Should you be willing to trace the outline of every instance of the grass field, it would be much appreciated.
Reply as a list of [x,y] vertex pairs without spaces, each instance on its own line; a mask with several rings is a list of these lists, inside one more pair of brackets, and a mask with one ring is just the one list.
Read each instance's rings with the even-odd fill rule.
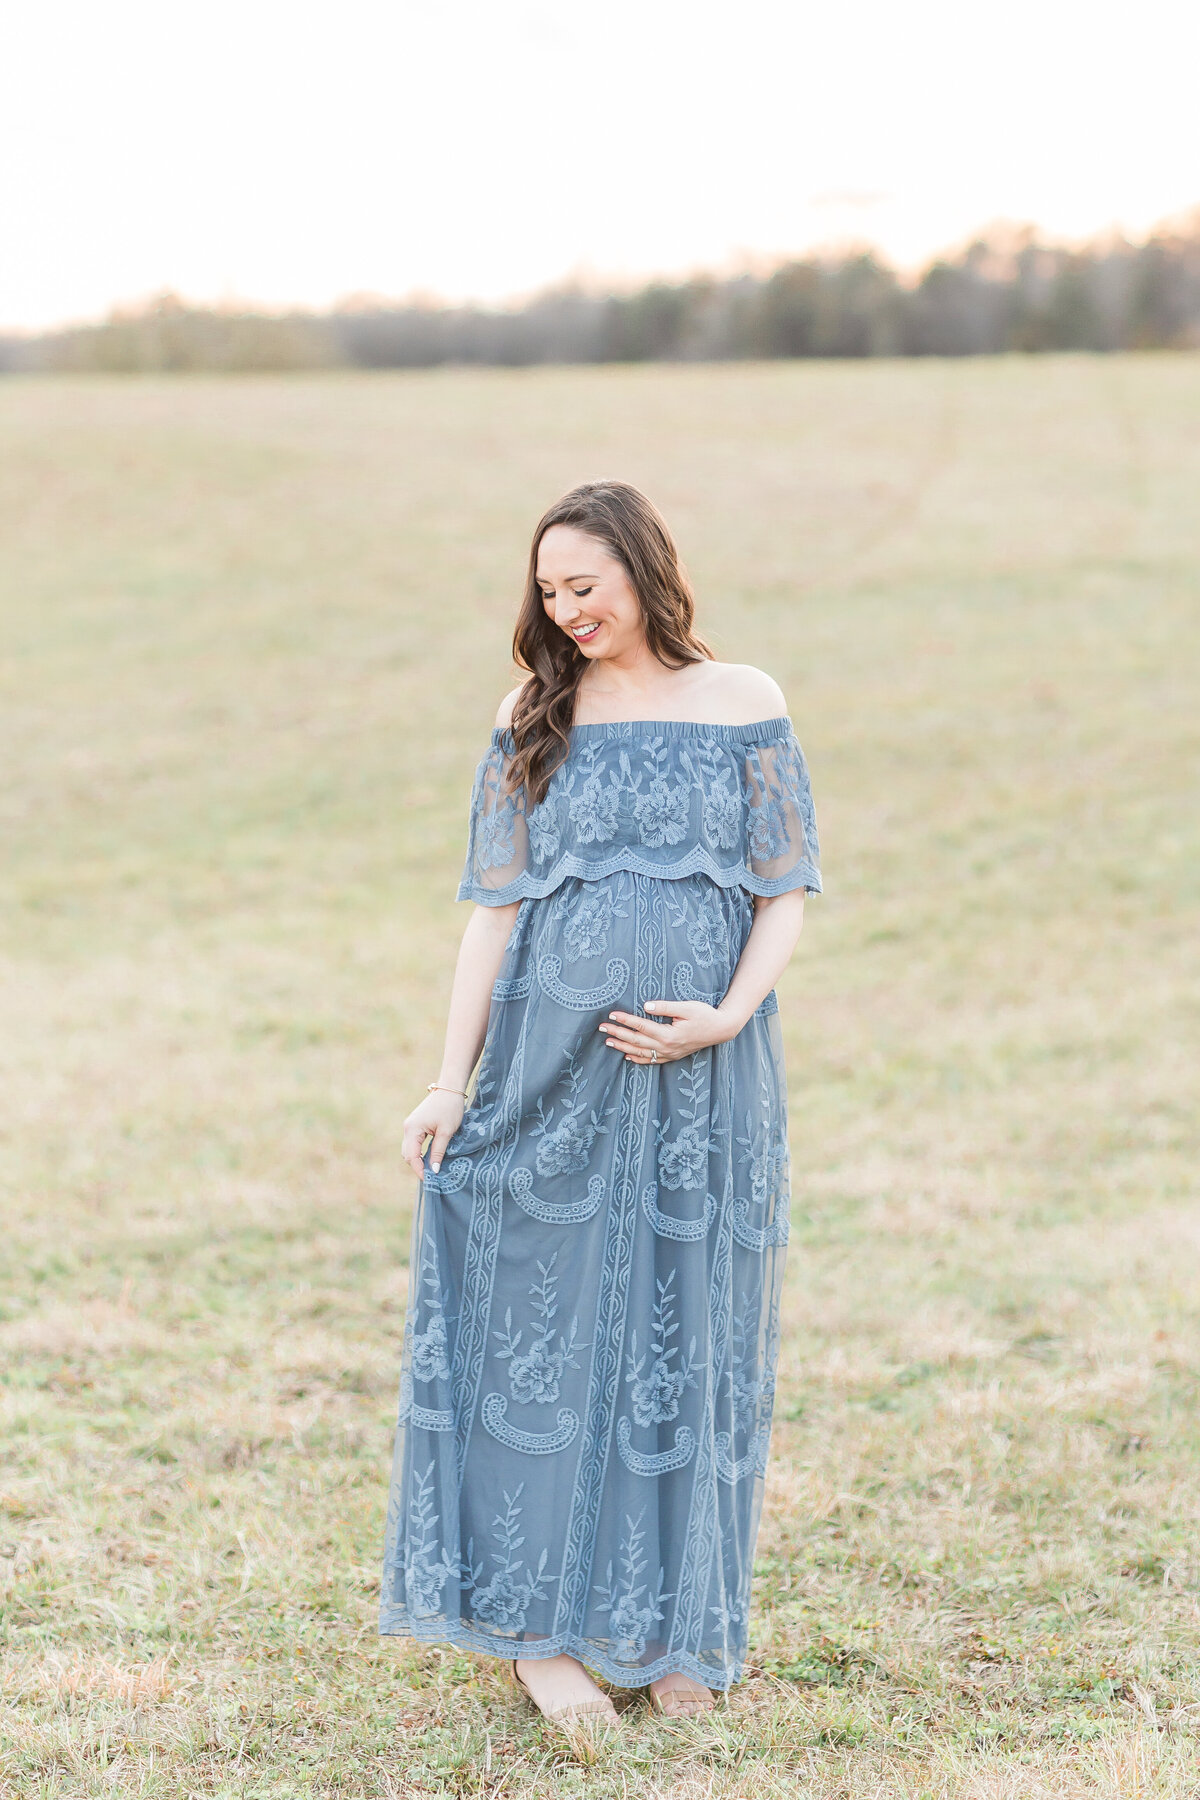
[[[1200,1224],[1195,1177],[1200,1126],[1200,356],[863,365],[748,365],[166,381],[27,381],[0,385],[2,1284],[0,1290],[0,1794],[17,1799],[464,1795],[883,1800],[1200,1793]],[[508,640],[533,520],[566,485],[606,473],[644,485],[676,527],[718,655],[767,667],[781,682],[813,773],[827,880],[780,991],[788,1047],[795,1184],[785,1352],[758,1562],[752,1674],[709,1721],[663,1724],[630,1695],[619,1744],[587,1764],[551,1735],[486,1662],[376,1638],[378,1566],[402,1327],[412,1175],[399,1163],[401,1121],[436,1069],[451,968],[467,908],[454,905],[471,775],[510,675]]]

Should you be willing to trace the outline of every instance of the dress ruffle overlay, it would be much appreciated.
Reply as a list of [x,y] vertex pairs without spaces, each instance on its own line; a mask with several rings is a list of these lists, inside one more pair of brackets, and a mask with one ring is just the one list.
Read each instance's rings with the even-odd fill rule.
[[772,1414],[791,1176],[782,1036],[774,990],[733,1040],[658,1067],[629,1064],[596,1027],[612,1007],[647,1016],[644,1001],[723,998],[754,920],[753,896],[820,889],[817,835],[806,762],[787,716],[741,726],[646,721],[579,725],[540,805],[502,792],[512,734],[496,729],[475,773],[460,898],[490,906],[521,901],[496,981],[472,1096],[436,1176],[426,1160],[413,1226],[410,1298],[401,1361],[400,1408],[388,1509],[380,1630],[507,1657],[570,1653],[618,1685],[639,1686],[675,1669],[720,1690],[739,1678],[746,1658],[750,1588]]

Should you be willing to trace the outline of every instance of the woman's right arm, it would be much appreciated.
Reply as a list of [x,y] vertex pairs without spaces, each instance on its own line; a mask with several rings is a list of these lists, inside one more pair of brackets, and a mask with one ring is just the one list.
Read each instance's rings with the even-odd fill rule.
[[[439,1170],[446,1145],[460,1125],[465,1109],[464,1095],[442,1090],[464,1090],[484,1044],[492,991],[520,905],[520,900],[502,905],[475,904],[464,930],[451,991],[442,1064],[437,1079],[440,1088],[427,1094],[405,1120],[401,1153],[419,1178],[425,1174],[422,1157],[425,1140],[431,1137],[430,1162],[433,1171]],[[496,728],[507,728],[522,687],[516,687],[505,696],[496,712]]]
[[465,1097],[445,1089],[464,1090],[484,1043],[492,991],[520,904],[518,900],[502,906],[475,905],[464,930],[451,991],[442,1064],[437,1079],[440,1088],[427,1094],[405,1120],[401,1154],[420,1179],[424,1174],[422,1154],[425,1139],[431,1136],[430,1157],[432,1169],[438,1171],[446,1145],[459,1127],[465,1110]]

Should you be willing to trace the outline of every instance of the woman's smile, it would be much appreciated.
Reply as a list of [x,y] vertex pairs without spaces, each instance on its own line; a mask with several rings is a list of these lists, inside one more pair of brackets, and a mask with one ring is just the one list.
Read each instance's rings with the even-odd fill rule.
[[600,621],[593,621],[570,627],[571,633],[577,643],[587,642],[600,628]]

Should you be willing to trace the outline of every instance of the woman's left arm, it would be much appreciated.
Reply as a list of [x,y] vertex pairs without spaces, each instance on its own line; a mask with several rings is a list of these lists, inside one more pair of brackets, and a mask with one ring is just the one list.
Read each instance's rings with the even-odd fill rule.
[[597,1027],[606,1034],[607,1044],[624,1052],[629,1061],[650,1063],[652,1050],[657,1050],[657,1063],[674,1060],[703,1048],[732,1039],[741,1030],[785,970],[801,933],[806,889],[799,888],[774,897],[755,896],[755,917],[727,991],[716,1007],[702,1001],[645,1000],[645,1011],[670,1015],[664,1023],[616,1010]]

